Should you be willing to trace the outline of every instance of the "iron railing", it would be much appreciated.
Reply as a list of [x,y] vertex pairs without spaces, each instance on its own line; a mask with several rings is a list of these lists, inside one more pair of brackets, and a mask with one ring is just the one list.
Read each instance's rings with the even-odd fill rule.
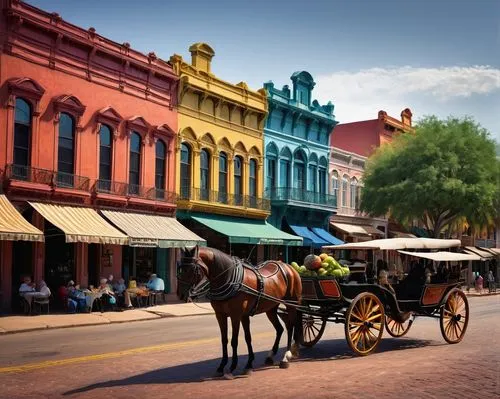
[[178,197],[179,200],[187,200],[204,201],[223,204],[233,206],[238,206],[256,209],[266,210],[270,210],[270,203],[269,199],[245,195],[239,194],[233,194],[213,190],[190,187],[181,187],[180,194]]
[[6,180],[18,180],[42,184],[51,185],[53,181],[53,174],[55,173],[49,170],[34,168],[30,166],[10,164],[6,166],[5,175]]
[[62,172],[56,171],[58,172],[54,172],[54,177],[53,182],[54,186],[62,188],[71,188],[84,191],[89,191],[90,187],[90,180],[88,177],[80,176],[68,173]]
[[111,194],[115,195],[126,196],[128,192],[128,184],[125,183],[112,181],[103,179],[96,180],[94,187],[94,192],[99,193]]
[[307,203],[337,207],[337,196],[330,194],[322,193],[295,188],[283,188],[279,188],[267,189],[264,196],[272,201],[295,201]]
[[170,203],[175,203],[176,199],[176,193],[157,188],[154,189],[155,195],[155,199],[159,201],[162,201]]

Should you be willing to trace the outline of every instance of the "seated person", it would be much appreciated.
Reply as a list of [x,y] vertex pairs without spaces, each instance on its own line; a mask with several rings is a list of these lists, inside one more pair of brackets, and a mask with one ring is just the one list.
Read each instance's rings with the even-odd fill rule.
[[116,304],[116,299],[115,295],[113,291],[108,285],[108,281],[105,277],[100,280],[100,284],[98,288],[98,292],[102,294],[101,298],[103,298],[112,306]]
[[113,286],[114,292],[118,298],[122,298],[126,307],[131,308],[132,307],[131,303],[130,294],[127,290],[127,288],[125,284],[125,280],[121,277]]
[[44,280],[41,280],[39,284],[39,290],[35,293],[37,298],[48,298],[51,296],[51,292],[49,288]]
[[23,282],[21,285],[19,289],[19,293],[22,295],[30,292],[34,292],[35,290],[34,284],[31,282],[31,278],[27,276],[28,277],[24,277]]
[[155,291],[159,291],[163,292],[165,289],[164,281],[155,274],[151,274],[150,278],[146,286],[149,290]]
[[68,309],[76,311],[85,311],[87,308],[87,299],[85,294],[83,290],[81,290],[79,285],[75,285],[72,279],[68,284],[68,300],[69,304]]
[[396,294],[396,293],[391,284],[389,283],[388,278],[389,274],[387,270],[383,269],[379,272],[378,279],[378,284],[386,288],[394,294]]

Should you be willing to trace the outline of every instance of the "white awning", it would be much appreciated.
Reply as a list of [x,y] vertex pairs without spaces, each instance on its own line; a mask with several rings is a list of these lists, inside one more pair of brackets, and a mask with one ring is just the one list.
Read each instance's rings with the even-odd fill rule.
[[476,247],[475,247],[468,246],[464,247],[464,250],[469,253],[478,255],[479,256],[484,260],[490,259],[495,257],[496,256],[492,253],[488,251],[483,250]]
[[356,225],[343,223],[339,223],[335,222],[336,223],[331,223],[332,226],[350,235],[374,236],[384,236],[385,233],[369,225]]
[[324,246],[323,249],[344,249],[357,250],[361,249],[382,250],[393,250],[416,249],[443,249],[455,247],[459,247],[461,244],[461,240],[449,239],[417,238],[394,238],[390,239],[381,239],[362,242],[352,243],[330,246]]
[[478,255],[459,253],[440,251],[442,252],[414,252],[398,250],[399,253],[411,256],[428,259],[435,261],[461,261],[480,260]]

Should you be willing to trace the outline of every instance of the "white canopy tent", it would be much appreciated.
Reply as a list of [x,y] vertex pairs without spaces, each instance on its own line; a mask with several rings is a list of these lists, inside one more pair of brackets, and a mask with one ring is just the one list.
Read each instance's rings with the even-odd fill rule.
[[445,239],[423,238],[392,238],[390,239],[380,239],[362,242],[342,244],[343,245],[331,245],[322,247],[323,249],[336,250],[346,249],[351,250],[360,250],[364,249],[379,250],[393,250],[416,249],[443,249],[456,247],[460,247],[461,241],[457,239]]
[[439,262],[442,261],[463,261],[480,260],[480,257],[478,255],[472,254],[457,253],[444,251],[434,252],[412,252],[408,251],[398,250],[399,253],[411,256],[428,259]]

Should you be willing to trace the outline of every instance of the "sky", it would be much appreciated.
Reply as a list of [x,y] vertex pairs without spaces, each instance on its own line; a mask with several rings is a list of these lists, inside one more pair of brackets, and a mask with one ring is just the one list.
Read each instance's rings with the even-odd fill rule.
[[312,74],[316,83],[312,96],[323,104],[331,100],[334,105],[336,118],[340,123],[376,118],[379,109],[398,119],[402,110],[407,107],[412,110],[414,120],[433,114],[441,118],[470,116],[490,131],[493,137],[500,143],[500,0],[250,0],[194,0],[182,1],[160,0],[29,0],[28,3],[50,12],[56,11],[66,20],[83,28],[94,27],[99,34],[120,43],[129,42],[132,48],[146,53],[153,51],[166,61],[174,52],[189,60],[189,46],[196,42],[206,42],[216,51],[211,71],[222,79],[234,83],[245,81],[253,89],[261,88],[264,82],[273,81],[276,88],[290,83],[290,77],[294,71],[306,70]]

